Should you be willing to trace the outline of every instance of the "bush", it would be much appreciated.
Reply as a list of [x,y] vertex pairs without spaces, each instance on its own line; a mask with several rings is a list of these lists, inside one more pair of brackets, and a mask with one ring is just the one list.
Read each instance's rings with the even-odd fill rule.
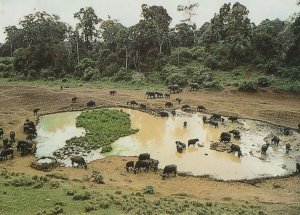
[[269,79],[266,77],[260,77],[259,79],[258,77],[257,83],[258,87],[268,87],[270,83]]
[[238,89],[240,90],[238,91],[249,92],[256,92],[258,89],[257,82],[256,82],[252,80],[248,81],[245,81],[240,85]]
[[122,81],[131,81],[133,78],[133,71],[128,69],[127,71],[125,68],[121,68],[117,73],[116,72],[112,78],[112,80],[117,82]]
[[177,84],[182,87],[186,86],[188,83],[187,78],[184,74],[180,73],[173,73],[169,75],[166,79],[166,83],[169,84]]
[[154,194],[155,192],[154,187],[151,185],[147,185],[147,186],[142,189],[144,190],[142,190],[144,194]]

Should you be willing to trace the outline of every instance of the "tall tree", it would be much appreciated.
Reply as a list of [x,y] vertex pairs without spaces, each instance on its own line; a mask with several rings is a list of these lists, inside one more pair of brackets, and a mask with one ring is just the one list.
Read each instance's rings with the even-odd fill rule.
[[194,11],[199,7],[199,4],[197,3],[192,3],[188,5],[178,5],[177,10],[178,11],[183,12],[186,18],[180,21],[186,23],[190,26],[193,31],[194,39],[193,37],[194,43],[195,45],[197,40],[196,35],[196,28],[197,30],[196,23],[192,21],[193,16],[195,16],[198,14]]
[[169,26],[171,22],[172,18],[167,13],[166,9],[161,6],[148,6],[147,4],[143,4],[142,7],[142,16],[144,19],[149,30],[153,32],[153,35],[159,46],[159,53],[162,53],[162,48],[164,44],[168,39],[169,33]]
[[92,7],[88,7],[86,8],[81,8],[78,13],[77,11],[74,15],[74,18],[78,19],[79,22],[76,25],[76,30],[81,32],[81,35],[85,44],[86,49],[92,49],[91,44],[95,38],[98,38],[98,33],[96,25],[100,23],[102,21],[95,13],[94,9]]

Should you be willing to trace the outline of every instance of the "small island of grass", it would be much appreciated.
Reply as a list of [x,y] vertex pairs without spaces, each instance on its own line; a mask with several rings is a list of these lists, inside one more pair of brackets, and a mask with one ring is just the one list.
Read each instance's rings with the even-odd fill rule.
[[139,129],[131,129],[131,122],[128,114],[124,112],[118,110],[104,109],[98,109],[100,110],[95,110],[83,112],[76,118],[76,127],[83,127],[87,132],[84,137],[74,137],[67,141],[67,146],[77,146],[82,147],[88,150],[91,149],[98,149],[102,146],[102,153],[111,151],[112,149],[111,144],[119,138],[121,137],[130,135],[136,133]]

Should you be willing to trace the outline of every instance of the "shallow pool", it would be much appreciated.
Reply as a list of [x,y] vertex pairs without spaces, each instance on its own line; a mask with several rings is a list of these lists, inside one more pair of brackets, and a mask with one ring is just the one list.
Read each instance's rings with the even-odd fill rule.
[[[219,123],[219,128],[215,128],[202,122],[202,114],[197,113],[191,114],[179,111],[177,111],[177,116],[165,118],[156,117],[147,113],[129,109],[122,109],[130,114],[132,124],[132,128],[138,128],[139,132],[129,136],[120,138],[112,144],[113,150],[105,155],[135,156],[141,153],[149,152],[151,157],[160,161],[159,167],[162,168],[168,164],[176,164],[179,171],[188,172],[194,175],[210,175],[215,178],[227,180],[236,179],[245,179],[274,176],[288,174],[295,171],[295,157],[300,154],[299,151],[300,135],[294,131],[290,136],[283,136],[281,127],[275,126],[267,123],[251,120],[244,120],[240,119],[238,123],[232,123],[226,119],[224,123]],[[37,156],[49,156],[57,149],[64,146],[66,140],[74,136],[84,135],[85,131],[81,128],[76,128],[76,123],[75,119],[81,112],[67,112],[65,113],[53,114],[41,117],[40,122],[37,127],[38,133]],[[215,151],[210,149],[210,143],[218,141],[222,131],[228,131],[234,129],[238,129],[241,133],[241,140],[236,140],[232,138],[232,143],[240,145],[243,155],[240,159],[232,153]],[[266,137],[271,134],[274,134],[280,137],[281,141],[278,148],[270,146],[265,157],[260,155],[260,147],[271,139]],[[185,143],[191,138],[198,138],[203,147],[191,146],[181,153],[177,153],[175,142],[178,140]],[[88,161],[98,159],[104,157],[97,151],[92,151],[89,155],[85,155]],[[285,152],[285,142],[290,142],[292,146],[292,150],[288,156]],[[66,165],[70,165],[70,159],[63,161]],[[187,128],[183,127],[183,121],[187,121]]]

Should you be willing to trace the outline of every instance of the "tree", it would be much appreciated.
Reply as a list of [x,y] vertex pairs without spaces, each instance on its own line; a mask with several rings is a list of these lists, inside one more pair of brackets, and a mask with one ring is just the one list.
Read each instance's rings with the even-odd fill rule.
[[184,13],[184,17],[185,15],[186,17],[187,18],[180,21],[184,23],[186,22],[191,28],[193,32],[194,38],[193,37],[194,43],[195,45],[196,43],[196,30],[197,28],[195,23],[193,22],[192,21],[192,17],[197,15],[198,14],[194,11],[199,7],[199,4],[197,3],[193,3],[191,4],[186,6],[184,5],[179,5],[178,4],[177,11],[180,11]]
[[86,49],[90,49],[92,48],[91,45],[92,41],[96,38],[98,38],[98,32],[96,29],[96,25],[102,21],[95,13],[95,12],[92,7],[88,7],[86,8],[81,8],[78,13],[77,11],[74,15],[74,19],[75,18],[79,20],[79,23],[76,24],[76,29],[77,31],[81,31],[81,35],[85,44]]
[[161,6],[148,6],[147,4],[143,4],[142,7],[142,16],[144,19],[146,23],[145,24],[148,29],[153,35],[159,46],[159,53],[162,53],[162,47],[167,39],[168,39],[169,30],[169,26],[171,22],[172,18],[167,13],[166,9]]

